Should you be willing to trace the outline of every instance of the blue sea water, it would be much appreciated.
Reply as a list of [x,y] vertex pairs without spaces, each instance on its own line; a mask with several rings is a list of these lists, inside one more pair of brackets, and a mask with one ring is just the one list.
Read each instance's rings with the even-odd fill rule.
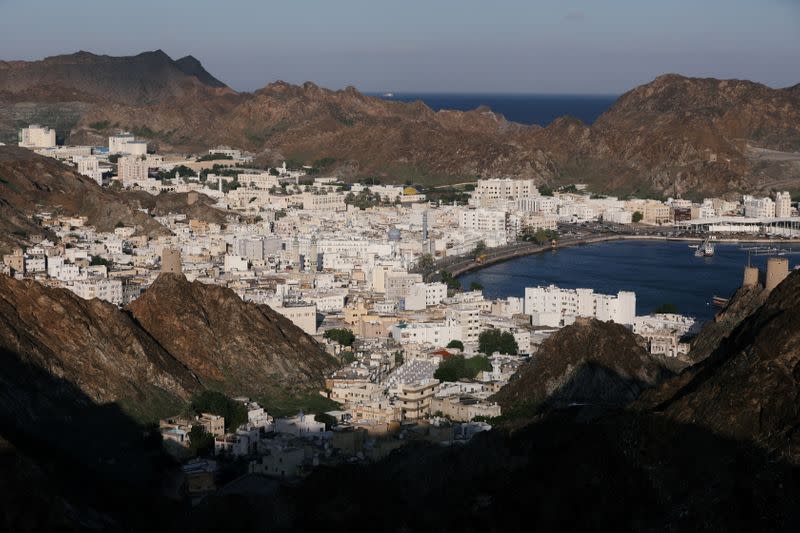
[[589,125],[615,102],[617,95],[554,95],[532,94],[469,94],[447,93],[394,93],[393,97],[378,96],[394,101],[411,102],[420,100],[436,111],[443,109],[462,110],[471,110],[484,105],[505,116],[508,120],[524,124],[537,124],[545,127],[558,117],[567,115],[579,119]]
[[[563,288],[592,287],[596,292],[614,294],[620,290],[635,291],[637,296],[637,315],[648,314],[662,304],[671,303],[677,306],[679,312],[705,321],[712,318],[717,310],[710,302],[713,296],[729,297],[742,283],[743,269],[748,260],[748,253],[738,244],[717,244],[715,256],[708,258],[696,258],[686,242],[642,241],[619,241],[575,247],[523,257],[494,265],[459,277],[465,287],[474,281],[483,285],[485,295],[490,298],[523,297],[525,287],[553,284]],[[767,257],[753,255],[751,264],[765,270]],[[800,261],[800,255],[788,255],[790,269]]]

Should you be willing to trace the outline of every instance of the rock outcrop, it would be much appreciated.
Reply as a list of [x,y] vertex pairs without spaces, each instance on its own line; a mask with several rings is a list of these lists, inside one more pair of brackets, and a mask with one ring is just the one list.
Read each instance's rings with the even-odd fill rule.
[[317,343],[288,320],[267,306],[244,302],[230,289],[198,282],[188,282],[183,275],[161,274],[146,292],[129,306],[132,317],[174,357],[189,369],[206,387],[217,389],[232,395],[248,395],[255,396],[279,392],[309,392],[322,386],[324,374],[336,367],[335,361]]
[[[164,274],[126,311],[96,299],[87,301],[64,289],[50,288],[32,280],[19,281],[0,274],[0,349],[5,357],[45,371],[72,385],[90,400],[98,404],[118,403],[128,413],[141,420],[153,420],[179,409],[196,392],[208,388],[225,392],[232,396],[306,393],[319,390],[326,372],[335,368],[335,362],[317,343],[288,320],[267,307],[243,302],[231,289],[187,282],[183,276]],[[22,379],[17,374],[0,374],[0,381],[9,394],[2,397],[10,404],[0,406],[12,408],[14,401],[22,402],[26,394],[13,394]],[[21,412],[32,409],[22,404],[16,407]]]
[[[115,306],[97,299],[85,300],[66,289],[50,288],[31,280],[20,281],[0,274],[0,347],[4,358],[15,358],[24,363],[44,370],[72,384],[89,399],[98,404],[117,402],[141,418],[162,416],[177,408],[202,386],[189,370],[165,350],[133,320]],[[11,405],[2,405],[11,411],[15,401],[21,402],[16,408],[26,413],[33,424],[36,412],[24,405],[25,394],[10,394],[26,381],[19,376],[3,373],[0,377],[4,390],[10,393],[3,398]]]
[[642,405],[680,422],[695,424],[727,437],[754,443],[794,462],[800,460],[800,340],[797,326],[800,322],[800,272],[794,272],[771,292],[765,303],[741,322],[704,361],[687,370],[672,383],[667,383],[654,402],[652,397]]
[[513,418],[517,414],[529,416],[538,411],[563,408],[573,405],[590,405],[606,407],[621,407],[635,400],[644,389],[655,386],[671,374],[664,365],[647,351],[643,341],[621,325],[589,319],[578,319],[574,324],[563,328],[544,341],[530,362],[523,364],[507,385],[491,398],[501,404],[503,412]]

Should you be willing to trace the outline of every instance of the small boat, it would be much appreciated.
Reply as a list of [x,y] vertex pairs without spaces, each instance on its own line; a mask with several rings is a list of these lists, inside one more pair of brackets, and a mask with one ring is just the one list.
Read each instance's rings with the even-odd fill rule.
[[707,237],[698,247],[695,252],[695,257],[713,257],[715,250],[714,245]]
[[728,304],[729,299],[714,295],[712,298],[712,304],[715,306],[720,307],[724,307]]
[[394,97],[394,93],[392,92],[387,92],[382,95],[385,98],[392,98]]

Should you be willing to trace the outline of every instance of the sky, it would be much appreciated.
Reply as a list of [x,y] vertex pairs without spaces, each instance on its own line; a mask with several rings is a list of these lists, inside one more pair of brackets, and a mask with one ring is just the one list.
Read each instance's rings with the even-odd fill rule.
[[30,60],[82,50],[108,55],[130,55],[160,48],[176,59],[189,53],[199,59],[210,73],[237,90],[253,90],[279,79],[293,83],[309,81],[334,89],[352,85],[365,92],[503,92],[526,93],[618,94],[668,71],[693,76],[752,79],[776,88],[800,83],[800,0],[280,0],[156,0],[0,0],[0,60]]

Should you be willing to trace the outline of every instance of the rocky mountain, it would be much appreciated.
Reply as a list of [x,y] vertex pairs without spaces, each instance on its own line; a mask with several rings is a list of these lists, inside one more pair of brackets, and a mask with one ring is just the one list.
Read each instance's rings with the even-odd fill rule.
[[150,216],[135,209],[122,194],[100,187],[92,180],[53,159],[40,156],[26,149],[0,145],[0,251],[7,252],[15,245],[27,242],[36,235],[47,236],[46,232],[32,216],[41,211],[55,212],[67,215],[88,217],[88,223],[101,231],[112,231],[118,223],[136,228],[138,233],[152,235],[170,233]]
[[[20,281],[0,275],[0,345],[5,357],[17,359],[26,365],[44,370],[76,387],[85,397],[98,404],[116,403],[136,418],[150,420],[173,412],[194,393],[206,388],[222,391],[234,396],[307,393],[321,388],[325,371],[333,370],[335,363],[314,340],[268,307],[243,302],[232,290],[215,286],[187,282],[183,276],[164,274],[126,312],[99,300],[84,300],[67,290],[51,288],[30,280]],[[19,386],[20,376],[5,373],[0,379],[9,392]],[[7,402],[25,397],[8,392]]]
[[[322,384],[324,373],[336,364],[310,337],[268,307],[245,303],[229,289],[187,282],[182,276],[163,275],[128,312],[96,299],[87,302],[65,289],[50,288],[31,280],[20,281],[0,274],[0,494],[4,502],[0,523],[6,530],[146,530],[162,516],[175,520],[181,513],[171,499],[177,496],[179,482],[176,467],[163,451],[159,433],[146,423],[182,411],[192,394],[208,388],[236,395],[286,395],[315,392]],[[148,508],[147,518],[132,509]]]
[[572,325],[562,328],[544,341],[530,362],[523,364],[505,387],[491,398],[501,404],[504,414],[511,418],[522,416],[526,418],[541,410],[561,409],[578,404],[589,404],[597,406],[624,406],[635,400],[644,389],[655,386],[672,374],[662,362],[649,354],[642,340],[621,325],[589,319],[579,319]]
[[691,343],[691,349],[688,355],[688,360],[694,363],[702,361],[708,357],[719,346],[720,342],[730,334],[740,323],[754,312],[761,306],[769,295],[769,294],[760,283],[752,286],[738,288],[723,309],[717,313],[714,319],[704,324],[701,330]]
[[[151,105],[196,93],[225,94],[234,93],[227,86],[209,74],[195,58],[188,56],[174,61],[160,49],[130,57],[114,57],[81,51],[74,54],[49,57],[39,61],[0,61],[0,88],[12,98],[25,98],[32,93],[39,99],[53,97],[57,100],[100,101],[115,101],[138,105]],[[59,92],[67,88],[66,95]]]
[[335,368],[335,362],[317,343],[288,320],[267,306],[244,302],[230,289],[198,282],[188,282],[183,275],[162,274],[143,295],[129,305],[131,316],[162,346],[177,360],[189,369],[207,387],[226,392],[232,396],[241,395],[259,396],[285,392],[308,392],[321,387],[325,373]]
[[[201,383],[178,361],[132,319],[113,305],[96,299],[87,301],[64,289],[50,288],[31,280],[19,281],[0,274],[0,346],[6,357],[16,357],[25,363],[45,370],[74,385],[87,397],[99,404],[116,402],[147,415],[166,406],[175,408],[193,392],[201,389]],[[3,374],[4,390],[11,391],[19,385],[18,376]],[[24,397],[10,394],[7,401],[20,400]]]
[[[797,125],[800,114],[800,85],[784,89],[773,89],[751,81],[692,78],[669,74],[625,93],[590,127],[573,127],[565,137],[574,141],[575,150],[567,155],[573,160],[560,160],[566,169],[573,165],[591,178],[601,179],[611,189],[628,190],[649,186],[653,192],[668,194],[717,193],[763,189],[768,184],[795,187],[800,176],[800,129]],[[622,172],[615,178],[607,179],[603,163],[619,167]],[[631,173],[638,173],[644,178],[640,184],[631,180]],[[789,154],[771,154],[765,149],[793,153]],[[596,166],[600,174],[590,170]]]
[[747,191],[768,191],[770,187],[795,188],[800,174],[800,85],[776,90],[750,81],[702,79],[669,74],[627,92],[591,126],[564,117],[544,128],[514,124],[484,107],[469,112],[433,111],[422,103],[391,102],[361,94],[353,88],[332,92],[309,82],[299,86],[277,81],[253,93],[236,93],[211,76],[193,56],[174,61],[158,50],[131,57],[112,58],[83,52],[32,62],[0,63],[0,138],[13,139],[17,128],[32,121],[46,123],[73,142],[101,143],[112,132],[127,128],[164,150],[198,150],[222,143],[257,152],[270,163],[291,159],[309,163],[325,161],[324,170],[348,176],[379,175],[388,180],[428,183],[458,182],[466,178],[506,176],[533,178],[552,184],[585,182],[598,192],[697,196]]
[[746,318],[721,342],[708,358],[688,369],[673,381],[666,384],[656,397],[645,397],[642,405],[680,422],[698,425],[730,438],[756,443],[760,446],[795,463],[800,459],[800,402],[800,339],[796,325],[800,319],[800,272],[794,272],[775,289],[761,306]]

